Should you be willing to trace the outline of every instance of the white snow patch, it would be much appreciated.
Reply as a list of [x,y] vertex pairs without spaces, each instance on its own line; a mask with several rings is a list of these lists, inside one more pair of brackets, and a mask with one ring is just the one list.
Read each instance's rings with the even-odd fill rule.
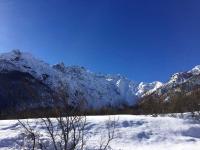
[[[116,138],[110,143],[111,147],[115,150],[128,150],[132,149],[137,150],[173,150],[195,150],[199,149],[200,145],[200,123],[191,120],[187,117],[181,118],[177,118],[166,116],[153,117],[149,116],[122,115],[121,115],[111,116],[112,118],[118,119],[116,127]],[[87,132],[87,141],[86,145],[88,149],[96,149],[99,144],[101,137],[106,135],[105,121],[110,117],[107,116],[87,116],[87,124],[86,128]],[[18,149],[16,145],[20,132],[18,122],[15,120],[0,120],[0,150],[14,149]],[[37,128],[41,134],[45,128]],[[35,120],[30,120],[33,126]]]

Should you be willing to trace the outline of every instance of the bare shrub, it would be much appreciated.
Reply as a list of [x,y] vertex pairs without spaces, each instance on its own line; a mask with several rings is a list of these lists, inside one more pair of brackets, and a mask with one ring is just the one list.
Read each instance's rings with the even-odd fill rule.
[[116,136],[116,127],[118,118],[116,121],[116,118],[112,119],[111,118],[110,116],[109,118],[106,122],[106,130],[107,134],[102,136],[101,135],[99,150],[102,150],[111,149],[110,144],[110,143]]
[[[54,100],[54,106],[50,114],[48,113],[42,113],[43,118],[38,118],[36,123],[33,125],[27,120],[18,120],[21,126],[24,139],[24,144],[22,144],[22,149],[33,149],[31,150],[39,149],[44,150],[42,149],[65,150],[81,150],[86,149],[86,140],[85,136],[86,134],[85,130],[86,122],[86,117],[83,111],[84,100],[81,93],[76,92],[76,96],[79,97],[79,102],[78,102],[72,106],[70,104],[68,95],[64,91],[65,88],[62,88],[57,96]],[[114,138],[115,128],[116,124],[116,120],[112,121],[110,118],[106,123],[107,134],[108,138],[105,140],[101,140],[100,145],[100,150],[105,150],[109,148],[109,144]],[[39,128],[43,128],[44,132],[42,134],[38,132],[37,126]],[[29,143],[28,145],[25,143]]]

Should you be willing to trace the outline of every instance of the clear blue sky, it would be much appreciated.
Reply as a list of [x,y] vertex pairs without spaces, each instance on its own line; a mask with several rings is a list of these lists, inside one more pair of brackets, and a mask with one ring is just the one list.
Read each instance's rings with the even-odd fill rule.
[[119,73],[135,81],[143,81],[150,82],[156,80],[166,81],[172,73],[189,69],[200,63],[200,0],[132,0],[40,0],[0,0],[0,52],[8,51],[15,48],[30,52],[49,63],[52,64],[62,61],[67,65],[79,65],[84,66],[90,70],[95,72],[110,73],[112,74]]

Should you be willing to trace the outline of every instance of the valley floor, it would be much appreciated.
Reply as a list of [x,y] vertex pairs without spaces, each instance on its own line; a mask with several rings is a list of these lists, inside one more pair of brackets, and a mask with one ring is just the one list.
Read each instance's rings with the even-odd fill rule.
[[[145,116],[125,115],[121,115],[111,116],[111,118],[115,118],[117,120],[116,129],[116,137],[110,144],[111,147],[116,150],[200,150],[200,122],[192,121],[185,113],[185,117],[181,118],[179,117],[161,116],[157,117]],[[106,137],[105,121],[110,117],[106,116],[87,116],[87,124],[86,128],[87,132],[87,140],[86,144],[88,149],[97,149],[100,142],[101,137]],[[13,149],[18,149],[16,142],[18,140],[20,132],[19,127],[20,127],[19,123],[15,120],[2,120],[0,123],[0,150]],[[43,128],[37,128],[42,132]]]

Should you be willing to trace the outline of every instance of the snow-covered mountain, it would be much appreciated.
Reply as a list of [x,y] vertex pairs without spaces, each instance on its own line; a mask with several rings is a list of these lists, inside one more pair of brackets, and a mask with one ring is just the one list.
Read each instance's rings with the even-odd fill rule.
[[200,89],[200,65],[196,66],[188,71],[176,73],[172,75],[168,82],[165,83],[160,87],[155,90],[155,92],[151,92],[154,94],[150,95],[152,94],[147,95],[148,97],[151,96],[157,96],[161,97],[166,101],[170,100],[170,98],[178,94],[182,94],[182,95],[186,94],[187,95],[196,90]]
[[172,75],[170,79],[166,84],[167,85],[171,84],[176,85],[184,83],[190,80],[190,78],[195,77],[193,76],[198,76],[200,73],[200,65],[198,65],[196,66],[190,70],[188,71],[176,73]]
[[[66,66],[62,63],[58,64],[52,66],[32,56],[31,54],[22,52],[18,50],[14,50],[7,53],[0,54],[0,79],[4,75],[2,81],[6,79],[6,83],[1,85],[0,86],[0,93],[1,105],[3,100],[7,100],[8,94],[5,95],[5,89],[9,88],[5,87],[8,83],[11,87],[9,91],[15,91],[17,86],[19,90],[19,92],[11,95],[11,99],[18,97],[21,91],[22,94],[24,88],[28,93],[28,88],[26,89],[25,87],[32,87],[33,91],[39,95],[34,99],[43,99],[43,104],[53,99],[51,93],[60,89],[60,88],[64,88],[65,92],[69,95],[71,102],[75,103],[77,99],[83,99],[86,101],[87,107],[92,108],[100,108],[108,106],[119,107],[126,105],[132,105],[136,104],[139,98],[146,94],[151,93],[155,91],[162,86],[162,82],[144,83],[137,83],[130,80],[120,75],[110,75],[100,74],[94,73],[88,70],[83,67],[77,66]],[[20,82],[16,84],[19,79],[15,79],[17,75],[17,73],[20,78]],[[25,102],[27,97],[27,99],[31,98],[27,96],[23,98]],[[14,71],[14,75],[8,78],[8,74],[13,74]],[[26,78],[26,86],[23,83]],[[38,86],[43,86],[43,88],[36,88]],[[4,89],[4,92],[1,91],[1,89]],[[44,93],[42,94],[38,94],[39,92]],[[46,95],[46,102],[44,94]],[[37,86],[34,83],[38,83]],[[45,92],[41,89],[45,89]],[[194,72],[196,73],[196,69]],[[47,91],[51,91],[50,93]]]
[[141,83],[134,82],[120,75],[101,74],[92,72],[81,66],[65,66],[63,62],[52,66],[36,58],[30,54],[22,52],[18,50],[14,50],[7,53],[0,54],[0,107],[8,106],[11,104],[20,108],[24,108],[22,106],[28,105],[32,107],[36,107],[39,105],[45,106],[53,104],[54,94],[61,90],[61,89],[69,95],[70,104],[75,104],[78,100],[82,100],[87,108],[91,108],[96,109],[104,107],[115,107],[120,108],[124,106],[132,106],[138,102],[140,98],[142,98],[146,96],[157,95],[169,100],[171,95],[182,92],[187,94],[197,88],[200,88],[200,65],[196,66],[192,69],[188,71],[176,73],[172,75],[168,82],[164,83],[157,81],[150,83],[139,82]]

